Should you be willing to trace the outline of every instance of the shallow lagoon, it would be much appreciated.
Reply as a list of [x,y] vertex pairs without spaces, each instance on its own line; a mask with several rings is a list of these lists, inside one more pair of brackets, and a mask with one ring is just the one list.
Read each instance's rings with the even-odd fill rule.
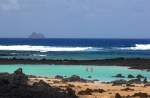
[[32,75],[40,76],[53,77],[57,75],[68,76],[66,77],[73,75],[79,75],[80,77],[88,79],[88,75],[89,76],[93,77],[89,79],[97,79],[101,81],[110,81],[118,79],[118,78],[111,77],[113,76],[120,73],[127,77],[130,74],[135,75],[135,76],[139,74],[146,76],[148,79],[149,81],[150,79],[150,72],[138,70],[130,69],[128,69],[128,67],[111,66],[92,66],[76,65],[21,65],[23,64],[19,65],[15,64],[17,65],[0,65],[0,72],[7,72],[11,73],[18,68],[23,68],[24,73]]

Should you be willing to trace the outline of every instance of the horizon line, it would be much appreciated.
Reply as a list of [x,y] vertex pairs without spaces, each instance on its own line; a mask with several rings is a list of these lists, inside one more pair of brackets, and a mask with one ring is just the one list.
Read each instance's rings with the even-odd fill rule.
[[73,38],[69,37],[71,38],[67,37],[56,37],[42,38],[34,38],[20,37],[0,37],[0,39],[150,39],[150,38],[116,38],[118,37],[114,38],[109,38],[111,37],[106,38],[102,37],[103,38],[96,38],[98,37],[93,38],[91,37],[92,38],[88,37],[90,38],[86,37],[88,38],[84,37],[79,38],[75,37]]

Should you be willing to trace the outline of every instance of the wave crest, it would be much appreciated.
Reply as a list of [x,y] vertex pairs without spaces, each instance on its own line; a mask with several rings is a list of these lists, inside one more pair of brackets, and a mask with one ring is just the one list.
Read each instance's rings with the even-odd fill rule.
[[0,50],[15,51],[35,51],[44,52],[55,51],[53,52],[58,51],[67,51],[65,52],[69,51],[67,52],[76,51],[90,51],[94,48],[90,47],[60,47],[46,46],[37,46],[23,45],[14,45],[6,46],[0,45]]
[[135,44],[135,46],[133,47],[129,47],[119,48],[117,49],[128,50],[150,50],[150,44]]

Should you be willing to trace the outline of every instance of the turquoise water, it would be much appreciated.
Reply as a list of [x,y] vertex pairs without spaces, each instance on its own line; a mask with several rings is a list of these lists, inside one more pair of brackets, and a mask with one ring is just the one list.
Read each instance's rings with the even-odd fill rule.
[[101,81],[110,81],[118,79],[118,78],[111,77],[113,76],[120,73],[127,77],[128,74],[136,75],[140,74],[146,76],[150,81],[150,72],[138,70],[129,69],[126,67],[110,66],[91,66],[71,65],[0,65],[0,72],[7,72],[12,73],[14,71],[18,68],[23,68],[24,73],[32,75],[40,76],[53,77],[57,75],[68,76],[66,77],[73,75],[79,75],[80,77],[88,79],[87,77],[90,76],[92,76],[91,80],[96,79],[97,79]]

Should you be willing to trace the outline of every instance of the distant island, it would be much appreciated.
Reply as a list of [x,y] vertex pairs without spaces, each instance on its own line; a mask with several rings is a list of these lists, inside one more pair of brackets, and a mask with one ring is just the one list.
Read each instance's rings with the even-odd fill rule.
[[44,34],[40,33],[33,32],[31,35],[30,34],[28,38],[35,39],[44,39],[45,38]]

